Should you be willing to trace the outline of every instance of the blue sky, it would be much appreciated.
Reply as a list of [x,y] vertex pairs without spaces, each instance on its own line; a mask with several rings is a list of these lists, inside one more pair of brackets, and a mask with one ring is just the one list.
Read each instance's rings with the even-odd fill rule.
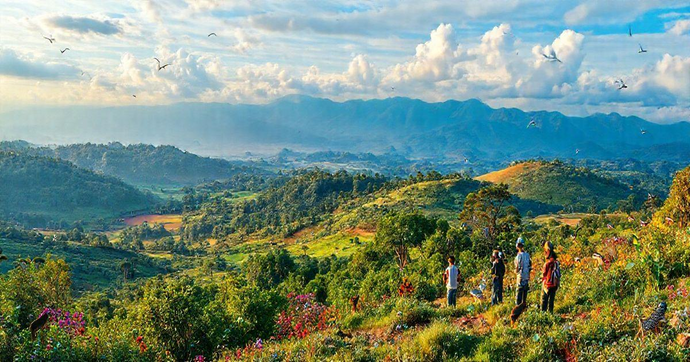
[[[690,120],[690,7],[686,1],[663,0],[629,0],[544,2],[535,0],[397,1],[331,0],[314,1],[262,0],[78,1],[0,0],[0,111],[43,105],[97,105],[164,104],[185,101],[247,103],[263,103],[288,94],[304,94],[338,100],[407,96],[431,101],[477,98],[495,107],[556,110],[573,115],[616,112],[665,123]],[[154,56],[172,65],[158,72]],[[629,87],[618,91],[613,81],[621,78]],[[550,61],[542,55],[553,53],[563,62]],[[638,54],[639,43],[648,51]],[[56,38],[52,44],[43,36]]]

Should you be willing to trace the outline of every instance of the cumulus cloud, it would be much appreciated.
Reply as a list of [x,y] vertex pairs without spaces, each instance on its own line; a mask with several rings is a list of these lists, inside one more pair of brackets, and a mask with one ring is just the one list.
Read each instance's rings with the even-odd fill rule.
[[448,24],[440,24],[430,35],[430,40],[424,43],[417,45],[415,56],[408,62],[396,65],[385,80],[390,83],[395,83],[411,81],[432,82],[453,78],[459,75],[460,69],[454,66],[463,58],[464,53],[458,44],[455,35],[452,25]]
[[0,74],[10,76],[24,78],[47,79],[58,79],[74,77],[80,72],[77,69],[69,65],[57,63],[43,63],[33,59],[28,56],[17,54],[14,50],[3,48],[0,51]]
[[[532,48],[532,53],[535,59],[527,77],[518,81],[519,93],[524,96],[538,98],[545,98],[561,96],[572,89],[572,83],[577,80],[584,55],[582,50],[584,35],[569,29],[564,31],[550,44],[545,46],[537,45]],[[544,55],[552,56],[554,53],[561,62],[550,61]]]
[[680,19],[682,20],[677,20],[671,27],[670,25],[668,32],[675,35],[681,35],[685,34],[690,33],[690,19]]

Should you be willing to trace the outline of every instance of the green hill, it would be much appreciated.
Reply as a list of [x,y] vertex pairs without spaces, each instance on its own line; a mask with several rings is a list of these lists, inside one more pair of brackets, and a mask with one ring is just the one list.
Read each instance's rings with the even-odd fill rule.
[[267,174],[267,172],[245,164],[195,155],[172,146],[156,146],[144,144],[137,144],[125,146],[117,142],[106,144],[94,144],[90,143],[59,146],[55,148],[43,147],[31,147],[25,141],[0,142],[0,150],[9,149],[30,154],[57,158],[69,161],[80,167],[89,169],[99,173],[117,177],[128,183],[138,185],[179,186],[196,185],[200,183],[226,179],[239,174]]
[[515,164],[507,168],[477,177],[476,180],[508,184],[510,192],[524,199],[537,201],[552,205],[558,205],[573,211],[583,211],[593,207],[600,209],[611,207],[616,208],[618,200],[624,200],[634,194],[639,202],[643,194],[641,190],[632,190],[627,186],[615,180],[598,175],[586,168],[576,168],[565,164],[559,161],[530,161]]
[[52,158],[33,156],[11,152],[0,152],[0,217],[17,221],[27,225],[41,227],[62,222],[70,223],[81,220],[86,222],[117,217],[121,214],[150,208],[156,202],[155,198],[136,189],[115,178],[97,174],[91,171],[79,168],[68,162]]

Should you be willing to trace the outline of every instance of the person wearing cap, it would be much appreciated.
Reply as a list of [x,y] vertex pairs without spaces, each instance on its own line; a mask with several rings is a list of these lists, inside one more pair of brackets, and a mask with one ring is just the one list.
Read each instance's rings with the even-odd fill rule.
[[491,305],[496,305],[502,303],[503,299],[503,280],[505,273],[505,266],[503,261],[503,257],[502,253],[498,250],[494,250],[492,257],[492,266],[491,273],[493,277],[493,285],[492,290]]
[[514,261],[515,269],[517,277],[517,283],[516,287],[517,291],[516,296],[516,305],[519,305],[526,301],[529,288],[529,281],[531,269],[532,269],[530,255],[524,250],[524,239],[520,236],[516,243],[517,254]]
[[556,292],[559,286],[561,276],[560,265],[557,259],[557,255],[554,251],[554,246],[549,240],[544,243],[544,249],[546,257],[546,261],[542,270],[542,287],[541,310],[553,313]]

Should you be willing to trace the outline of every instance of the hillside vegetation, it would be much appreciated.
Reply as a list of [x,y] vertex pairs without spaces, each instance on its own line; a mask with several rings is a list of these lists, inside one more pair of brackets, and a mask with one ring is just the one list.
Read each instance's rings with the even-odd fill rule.
[[172,146],[157,146],[141,144],[136,144],[125,146],[119,143],[99,144],[74,144],[52,148],[46,147],[29,147],[26,143],[18,142],[5,142],[0,149],[11,149],[31,154],[57,158],[71,162],[79,167],[89,169],[102,174],[118,177],[128,183],[138,185],[183,186],[192,186],[204,182],[227,179],[237,175],[261,174],[265,175],[270,173],[253,167],[230,161],[199,156],[179,149]]
[[596,211],[600,209],[608,208],[615,209],[620,201],[641,203],[646,194],[640,190],[635,190],[615,180],[598,175],[588,169],[569,166],[559,161],[529,161],[515,164],[507,168],[477,177],[478,180],[507,184],[510,192],[524,199],[538,201],[552,205],[559,205],[568,211]]
[[[202,262],[172,275],[135,282],[123,280],[124,287],[102,293],[77,295],[72,287],[75,272],[60,258],[3,261],[14,265],[0,276],[0,308],[3,318],[0,334],[0,360],[121,361],[328,361],[689,361],[690,347],[687,341],[690,318],[690,166],[677,173],[667,199],[661,208],[649,203],[625,215],[605,212],[582,216],[576,228],[556,222],[536,223],[523,217],[508,202],[512,197],[506,184],[485,185],[468,193],[457,216],[464,223],[456,225],[414,209],[391,209],[377,219],[374,237],[358,248],[336,256],[319,251],[319,258],[291,251],[292,247],[257,250],[236,268],[226,268],[220,257],[224,253],[205,246],[194,251]],[[290,200],[297,210],[323,210],[324,214],[347,215],[350,203],[335,202],[335,194],[352,196],[358,189],[352,183],[361,176],[314,171],[297,175],[287,188],[269,189],[257,206]],[[525,311],[514,324],[509,321],[515,295],[514,242],[521,235],[533,262]],[[541,267],[546,258],[543,241],[551,241],[562,270],[553,313],[537,309],[541,296]],[[373,193],[386,193],[392,201],[429,187],[442,189],[453,183],[434,175],[425,175],[394,184],[386,183]],[[507,255],[504,302],[493,306],[489,303],[490,279],[488,257],[493,249],[502,249]],[[446,289],[440,279],[448,256],[456,257],[460,275],[458,306],[448,308],[444,300]],[[639,336],[640,320],[648,317],[664,302],[666,323]],[[286,207],[286,219],[301,223],[314,217]],[[28,326],[43,313],[47,313],[46,324],[33,338]],[[35,231],[8,231],[9,238],[36,238]],[[445,202],[433,195],[427,202],[439,206]],[[465,180],[459,184],[464,188],[478,181]],[[375,205],[379,197],[362,200]],[[250,209],[247,203],[232,213]],[[477,293],[481,284],[489,284],[485,291]],[[259,220],[256,211],[246,220]],[[268,214],[268,226],[275,215]],[[162,227],[154,228],[167,235]]]
[[91,171],[79,168],[66,161],[14,152],[0,152],[0,216],[5,219],[15,220],[30,226],[56,226],[81,220],[90,221],[112,219],[122,214],[152,207],[156,201],[153,196],[145,194],[115,178],[98,174]]

